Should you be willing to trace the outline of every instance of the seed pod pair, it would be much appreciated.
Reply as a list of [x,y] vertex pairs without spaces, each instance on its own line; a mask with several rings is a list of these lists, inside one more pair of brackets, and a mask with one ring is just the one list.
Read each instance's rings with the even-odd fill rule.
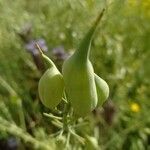
[[[64,89],[64,82],[65,84],[65,90],[68,101],[69,101],[74,109],[75,114],[79,115],[80,116],[85,116],[90,112],[97,106],[102,105],[103,103],[107,98],[109,94],[109,88],[106,82],[97,75],[94,72],[94,70],[92,64],[89,59],[90,47],[93,35],[95,31],[97,26],[101,19],[103,15],[104,10],[103,10],[92,27],[90,29],[73,55],[66,60],[63,65],[63,77],[54,64],[50,59],[43,54],[42,55],[43,57],[49,65],[49,68],[44,74],[41,78],[39,82],[39,95],[42,102],[45,106],[52,109],[58,105],[62,98],[63,93]],[[63,79],[64,77],[64,81],[63,83]]]
[[46,71],[41,78],[39,82],[38,88],[39,96],[41,100],[42,103],[47,107],[51,109],[53,109],[59,104],[62,99],[64,88],[64,83],[63,78],[61,74],[58,70],[53,62],[45,55],[44,55],[40,49],[41,48],[37,45],[42,54],[42,56],[48,65],[49,67]]
[[90,48],[93,35],[95,31],[97,26],[101,19],[103,15],[104,10],[103,10],[98,17],[96,21],[90,29],[82,41],[78,48],[73,55],[66,60],[63,65],[63,71],[62,69],[65,85],[65,89],[67,97],[71,104],[74,109],[75,114],[79,115],[80,116],[84,116],[86,115],[94,109],[97,105],[97,104],[101,105],[105,101],[108,96],[109,90],[107,83],[95,74],[94,71],[93,67],[89,59]]

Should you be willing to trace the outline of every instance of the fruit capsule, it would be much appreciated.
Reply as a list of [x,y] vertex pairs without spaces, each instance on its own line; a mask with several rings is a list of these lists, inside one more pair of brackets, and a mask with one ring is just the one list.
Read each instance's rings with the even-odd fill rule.
[[97,97],[97,93],[95,79],[94,70],[92,65],[89,59],[90,47],[93,35],[97,27],[97,26],[101,19],[104,11],[102,11],[96,20],[96,21],[85,36],[81,42],[78,49],[76,50],[74,54],[65,61],[63,65],[63,75],[65,84],[65,88],[68,100],[69,100],[74,110],[75,114],[77,114],[79,116],[85,116],[94,109],[97,105],[98,98]]
[[[64,84],[63,77],[54,64],[47,56],[42,53],[42,56],[46,62],[49,66],[49,67],[42,76],[39,82],[38,87],[39,96],[41,100],[42,103],[47,107],[51,109],[53,109],[59,104],[62,99],[63,94],[64,90]],[[38,47],[40,50],[39,46]]]

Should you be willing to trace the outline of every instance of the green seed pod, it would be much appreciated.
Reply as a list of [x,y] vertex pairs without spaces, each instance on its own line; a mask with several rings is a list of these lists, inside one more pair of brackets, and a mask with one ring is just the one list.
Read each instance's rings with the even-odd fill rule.
[[105,82],[107,81],[105,81],[97,75],[95,73],[95,80],[97,92],[98,99],[98,103],[97,106],[102,106],[102,105],[107,99],[109,95],[109,87],[107,83]]
[[49,66],[49,67],[46,71],[41,78],[39,82],[38,88],[39,96],[41,100],[42,103],[47,107],[51,109],[53,109],[59,104],[62,99],[64,88],[64,83],[63,78],[61,74],[58,70],[54,64],[47,56],[42,53],[42,56],[46,62]]
[[99,22],[100,21],[104,11],[102,11],[102,12],[98,17],[96,21],[92,27],[90,29],[84,38],[81,42],[78,49],[76,50],[74,54],[65,61],[63,65],[63,71],[62,69],[65,84],[66,92],[67,97],[71,104],[74,109],[75,114],[79,116],[85,116],[95,108],[97,104],[98,99],[97,98],[97,94],[95,82],[94,72],[93,67],[90,61],[89,60],[90,47],[93,35]]

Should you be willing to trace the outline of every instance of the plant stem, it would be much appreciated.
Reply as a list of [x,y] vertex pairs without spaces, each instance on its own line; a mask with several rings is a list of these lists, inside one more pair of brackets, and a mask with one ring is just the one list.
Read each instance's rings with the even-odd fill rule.
[[64,93],[64,99],[69,103],[65,103],[63,115],[63,128],[64,132],[68,132],[68,120],[67,116],[70,110],[70,104],[67,99],[65,92]]
[[21,100],[19,100],[18,102],[19,104],[18,105],[19,109],[18,107],[19,115],[20,123],[22,128],[26,131],[26,126],[24,113]]
[[66,149],[69,149],[70,135],[72,134],[69,132],[68,131],[66,142],[66,146],[65,144]]
[[71,129],[69,130],[72,135],[82,144],[85,144],[85,139],[77,134]]
[[68,132],[68,121],[67,116],[69,112],[70,108],[70,104],[68,103],[66,104],[65,104],[63,116],[63,130],[66,132]]
[[45,113],[42,114],[45,116],[53,119],[62,120],[62,118],[57,116],[54,116],[54,115],[50,113],[51,114]]

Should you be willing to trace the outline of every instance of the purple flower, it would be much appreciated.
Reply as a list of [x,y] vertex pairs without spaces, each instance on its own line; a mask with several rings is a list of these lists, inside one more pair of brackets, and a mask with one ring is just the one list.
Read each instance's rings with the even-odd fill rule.
[[17,150],[19,145],[19,144],[16,138],[12,137],[10,137],[7,141],[6,145],[7,143],[7,148],[10,150]]
[[26,44],[25,45],[26,50],[34,55],[38,55],[39,53],[39,52],[35,44],[37,43],[41,48],[43,51],[43,52],[47,52],[48,50],[48,48],[44,39],[38,39],[36,40],[32,40],[30,41]]
[[65,60],[68,56],[68,55],[65,51],[63,46],[60,46],[52,49],[52,53],[54,56],[56,60]]

